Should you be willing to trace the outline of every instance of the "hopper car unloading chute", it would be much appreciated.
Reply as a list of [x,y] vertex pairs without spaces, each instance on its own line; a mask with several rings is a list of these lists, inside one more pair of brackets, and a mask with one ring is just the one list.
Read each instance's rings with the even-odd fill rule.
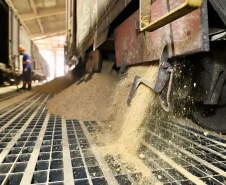
[[92,69],[91,72],[100,71],[101,61],[101,56],[115,54],[116,62],[116,66],[120,68],[120,73],[125,72],[127,67],[138,64],[159,61],[159,72],[156,78],[155,84],[152,84],[141,77],[136,77],[127,102],[131,102],[136,89],[140,83],[145,84],[153,89],[156,93],[160,93],[160,102],[164,110],[176,112],[180,109],[186,109],[185,114],[191,116],[193,120],[203,127],[217,132],[226,133],[226,84],[225,80],[226,76],[226,44],[225,40],[226,36],[226,4],[224,0],[177,0],[173,1],[167,0],[142,0],[138,1],[134,0],[124,0],[100,2],[96,0],[92,0],[85,2],[81,0],[75,1],[67,1],[68,14],[67,16],[68,28],[67,40],[65,46],[65,56],[68,65],[74,65],[73,58],[78,58],[78,66],[87,65],[83,69]]

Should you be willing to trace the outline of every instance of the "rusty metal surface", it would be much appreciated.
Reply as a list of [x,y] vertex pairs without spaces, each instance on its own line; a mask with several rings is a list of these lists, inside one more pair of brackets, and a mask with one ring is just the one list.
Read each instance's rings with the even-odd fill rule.
[[112,22],[123,10],[131,1],[132,0],[106,0],[102,1],[92,0],[86,1],[82,0],[78,0],[76,5],[77,13],[77,27],[76,46],[78,51],[78,55],[79,57],[84,55],[87,49],[92,45],[94,50],[98,48],[107,38],[108,33],[110,26]]
[[125,21],[114,31],[115,33],[115,42],[116,60],[117,66],[120,66],[123,61],[126,62],[133,64],[131,63],[139,63],[143,61],[143,57],[142,53],[145,49],[145,45],[143,44],[144,40],[144,34],[135,29],[135,20],[139,20],[139,10],[132,15]]
[[[171,23],[166,25],[159,29],[152,32],[140,32],[136,31],[135,25],[135,21],[139,20],[139,10],[137,11],[127,19],[119,26],[115,30],[115,40],[116,60],[117,66],[121,66],[122,63],[129,65],[150,61],[159,60],[162,50],[165,45],[168,45],[169,49],[169,57],[177,56],[209,50],[208,32],[207,9],[207,5],[205,1],[204,1],[200,9],[196,10],[177,20]],[[151,13],[152,21],[157,19],[176,7],[185,1],[181,0],[167,1],[170,3],[166,3],[166,1],[158,0],[153,3],[151,9],[152,15]]]
[[[177,19],[195,10],[201,6],[202,2],[202,0],[183,0],[183,2],[179,3],[174,3],[173,6],[175,7],[171,8],[169,5],[173,1],[169,2],[169,1],[165,3],[167,3],[170,8],[170,11],[162,16],[155,20],[151,21],[151,13],[150,8],[151,3],[150,0],[140,0],[140,23],[141,21],[140,30],[143,31],[153,31]],[[156,4],[153,1],[152,5]]]

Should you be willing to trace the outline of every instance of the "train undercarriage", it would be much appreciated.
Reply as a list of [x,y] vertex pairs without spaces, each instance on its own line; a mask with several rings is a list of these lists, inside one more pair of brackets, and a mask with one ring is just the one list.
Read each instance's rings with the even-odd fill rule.
[[[102,24],[100,16],[94,30],[94,37],[89,33],[86,38],[81,31],[85,29],[78,21],[84,22],[82,14],[74,18],[73,29],[76,30],[77,35],[68,36],[68,41],[75,44],[66,43],[65,53],[68,65],[74,65],[74,55],[82,63],[84,64],[87,72],[100,72],[101,66],[101,54],[115,56],[116,65],[119,69],[120,74],[126,73],[127,67],[139,64],[145,64],[155,62],[159,62],[159,72],[156,78],[155,84],[151,84],[141,77],[135,77],[133,86],[127,101],[131,102],[137,87],[142,83],[153,89],[156,93],[160,94],[160,103],[165,110],[174,112],[177,115],[182,115],[192,119],[201,126],[210,130],[220,133],[226,133],[226,97],[225,98],[226,84],[225,80],[226,74],[225,52],[226,50],[225,40],[226,36],[226,5],[224,1],[194,1],[195,5],[183,4],[181,0],[174,4],[163,1],[135,1],[131,1],[115,19],[110,22]],[[107,31],[103,32],[102,26],[108,27]],[[81,6],[82,2],[78,1],[77,6]],[[93,42],[89,39],[88,35],[95,40]],[[78,11],[75,6],[74,12]]]

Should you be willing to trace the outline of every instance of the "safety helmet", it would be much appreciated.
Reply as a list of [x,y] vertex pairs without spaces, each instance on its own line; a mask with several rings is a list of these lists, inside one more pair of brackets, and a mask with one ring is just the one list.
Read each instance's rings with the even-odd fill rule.
[[25,48],[24,47],[20,45],[19,48],[19,52],[25,51]]

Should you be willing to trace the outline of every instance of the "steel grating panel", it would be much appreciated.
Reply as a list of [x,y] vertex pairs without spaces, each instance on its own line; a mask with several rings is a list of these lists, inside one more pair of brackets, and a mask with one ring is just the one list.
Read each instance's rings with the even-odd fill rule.
[[92,184],[108,184],[91,149],[79,122],[75,120],[65,120],[49,114],[47,109],[45,109],[45,105],[47,102],[53,95],[41,94],[35,94],[26,98],[26,99],[9,106],[2,110],[0,120],[2,124],[0,129],[1,139],[0,145],[1,149],[0,158],[0,184],[10,184],[14,185],[19,184]]
[[182,166],[182,168],[200,179],[207,184],[217,184],[222,185],[226,183],[226,177],[225,154],[226,150],[225,145],[225,140],[219,138],[212,135],[204,136],[203,132],[187,127],[183,126],[179,123],[175,123],[165,122],[158,125],[152,125],[152,130],[149,130],[144,143],[143,150],[147,152],[148,159],[144,161],[155,169],[153,172],[158,176],[160,175],[162,179],[161,180],[167,184],[179,184],[183,182],[183,184],[194,184],[197,182],[193,182],[185,176],[182,172],[176,169],[173,169],[171,164],[170,164],[162,158],[161,158],[153,151],[153,147],[157,150],[166,155],[170,159],[171,159]]
[[75,180],[75,184],[103,184],[103,185],[107,184],[107,182],[99,165],[90,147],[89,143],[79,122],[75,120],[72,121],[68,120],[66,122],[67,128],[69,147],[70,151],[73,174]]
[[[90,133],[98,131],[98,122],[92,121],[65,120],[57,116],[50,115],[45,107],[46,103],[55,95],[51,94],[44,94],[38,93],[30,96],[7,107],[0,111],[0,184],[7,184],[11,185],[24,184],[38,184],[45,185],[49,184],[62,185],[74,184],[79,185],[97,185],[118,184],[122,185],[139,184],[140,173],[135,173],[114,156],[109,155],[104,157],[99,153],[97,145],[92,138]],[[173,185],[182,184],[186,185],[195,184],[210,184],[221,185],[226,184],[226,140],[220,138],[212,135],[204,135],[201,131],[173,122],[165,122],[151,125],[151,129],[149,129],[140,149],[140,153],[143,153],[145,157],[143,161],[149,168],[156,179],[166,185]],[[149,180],[146,184],[153,184]]]
[[[41,107],[37,113],[35,111],[39,106],[41,102],[48,100],[49,95],[33,95],[28,97],[25,103],[21,103],[21,104],[17,110],[13,110],[1,118],[1,122],[4,121],[10,121],[10,118],[14,120],[4,129],[3,130],[1,126],[1,134],[0,132],[1,139],[0,146],[1,144],[0,163],[0,182],[3,184],[19,184],[22,177],[22,173],[26,169],[27,163],[33,150],[34,144],[37,139],[38,132],[40,131],[41,127],[40,123],[36,123],[37,115],[42,112],[44,107]],[[31,104],[28,111],[19,114],[22,109],[25,109],[28,103]],[[31,118],[33,114],[38,114],[33,118],[32,120]],[[14,119],[17,114],[20,115],[15,119]],[[12,114],[12,116],[8,115]],[[29,124],[25,123],[29,122]]]
[[[122,185],[127,184],[131,184],[135,185],[138,184],[137,176],[138,178],[140,174],[135,173],[129,174],[126,169],[123,165],[116,157],[109,155],[108,155],[104,157],[104,161],[105,160],[108,167],[111,171],[113,176],[114,176],[115,180],[113,184],[120,184]],[[84,132],[85,131],[87,138],[89,138],[90,141],[91,139],[91,137],[88,132],[96,132],[98,128],[98,125],[96,121],[84,121],[84,123],[80,123],[81,125],[85,125],[83,127]]]
[[1,95],[0,96],[0,102],[4,101],[17,96],[22,94],[22,92],[12,92],[14,93],[9,93]]
[[[11,105],[4,108],[5,109],[0,110],[0,116],[5,113],[11,110],[12,110],[12,108],[19,106],[17,105],[21,105],[26,102],[24,101],[25,99],[22,100],[17,102]],[[34,94],[31,95],[27,97],[26,96],[26,100],[30,100],[29,99],[34,97],[36,95]]]
[[[203,132],[174,122],[165,122],[154,125],[151,126],[147,133],[140,149],[140,153],[143,153],[145,157],[144,162],[151,170],[151,172],[155,175],[157,179],[165,185],[173,185],[182,184],[186,185],[199,184],[207,184],[222,185],[226,184],[226,140],[220,138],[212,135],[205,136]],[[134,174],[122,171],[120,163],[117,159],[117,163],[113,156],[107,156],[106,160],[116,176],[117,173],[126,178],[123,178],[124,182],[119,182],[119,184],[132,184],[132,180],[136,183],[138,183],[137,178],[140,174]],[[84,123],[88,131],[92,133],[98,131],[98,124],[94,121],[85,121]]]

